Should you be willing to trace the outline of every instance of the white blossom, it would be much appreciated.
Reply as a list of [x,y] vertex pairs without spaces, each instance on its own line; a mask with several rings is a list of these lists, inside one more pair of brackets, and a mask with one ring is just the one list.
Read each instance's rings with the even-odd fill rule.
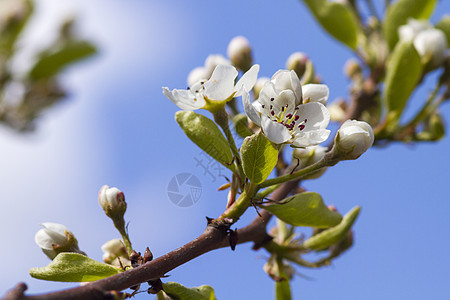
[[73,234],[69,231],[67,227],[61,224],[55,223],[47,222],[42,224],[41,224],[44,228],[40,229],[35,236],[35,242],[50,259],[54,259],[58,253],[63,252],[75,252],[82,253],[78,248],[77,242]]
[[[326,129],[330,119],[328,111],[322,102],[326,101],[328,94],[328,88],[309,86],[304,94],[299,79],[294,71],[280,70],[272,76],[272,80],[266,83],[260,92],[258,100],[250,104],[249,94],[244,92],[243,99],[245,112],[254,123],[262,128],[263,133],[274,143],[278,144],[289,143],[296,147],[306,147],[319,144],[326,140],[331,132]],[[303,98],[308,99],[309,103],[302,104]]]
[[224,55],[218,54],[212,54],[207,57],[205,61],[204,66],[193,69],[189,74],[187,80],[188,86],[190,87],[200,81],[204,81],[209,80],[214,70],[219,64],[229,65],[232,63],[223,56]]
[[171,92],[167,87],[163,87],[163,94],[183,110],[194,110],[202,108],[207,109],[214,109],[218,106],[223,105],[234,97],[238,97],[252,89],[256,81],[259,69],[259,65],[254,65],[235,83],[238,72],[232,65],[218,65],[212,74],[210,79],[205,81],[199,81],[187,90],[173,89]]

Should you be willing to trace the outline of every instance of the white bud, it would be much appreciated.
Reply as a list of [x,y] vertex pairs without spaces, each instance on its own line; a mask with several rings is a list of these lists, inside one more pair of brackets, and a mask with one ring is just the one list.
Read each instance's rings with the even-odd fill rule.
[[239,69],[245,72],[252,66],[252,50],[249,42],[246,37],[241,36],[237,36],[232,39],[229,44],[227,50],[227,54],[231,61],[234,66]]
[[115,257],[120,256],[127,256],[126,249],[123,243],[120,239],[113,239],[103,244],[101,248],[104,253],[104,255],[109,254]]
[[418,20],[409,18],[408,23],[399,27],[398,32],[400,40],[405,41],[413,41],[418,34],[423,31],[427,29],[431,29],[432,28],[431,24],[427,21],[423,20]]
[[428,29],[419,33],[414,40],[414,45],[419,54],[427,61],[429,60],[430,65],[432,68],[437,67],[445,61],[447,54],[447,40],[445,34],[441,30],[437,29]]
[[266,83],[270,81],[270,78],[266,77],[261,77],[259,78],[258,78],[253,88],[253,93],[254,91],[255,98],[258,98],[258,96],[261,90]]
[[98,198],[98,202],[105,212],[107,216],[112,217],[122,217],[126,210],[126,205],[125,198],[123,192],[118,189],[114,187],[110,189],[108,185],[104,185],[99,192]]
[[339,122],[343,121],[346,115],[346,109],[347,105],[345,101],[342,99],[335,101],[329,105],[327,107],[330,114],[330,117],[331,121],[335,122]]
[[338,132],[335,139],[335,150],[337,150],[340,155],[344,157],[344,159],[355,159],[362,155],[366,151],[371,147],[374,141],[374,135],[372,127],[368,123],[361,121],[352,120],[348,120],[343,123]]
[[289,70],[294,70],[299,78],[301,78],[305,72],[306,68],[306,64],[308,60],[308,58],[306,54],[301,52],[296,52],[292,54],[291,54],[287,60],[286,64],[286,68]]
[[35,242],[50,259],[54,259],[59,252],[73,252],[82,253],[79,249],[75,238],[73,234],[68,230],[66,226],[60,224],[47,222],[42,224],[41,224],[44,228],[40,229],[35,236]]

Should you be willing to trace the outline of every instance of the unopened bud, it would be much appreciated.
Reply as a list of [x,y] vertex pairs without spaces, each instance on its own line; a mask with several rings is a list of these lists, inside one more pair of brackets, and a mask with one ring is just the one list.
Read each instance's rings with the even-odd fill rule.
[[64,252],[72,252],[79,253],[85,255],[78,247],[78,243],[74,235],[68,230],[66,226],[60,224],[47,222],[42,224],[41,224],[44,228],[38,231],[35,236],[35,242],[49,258],[53,260],[59,253]]
[[239,69],[245,72],[249,70],[253,63],[252,54],[252,50],[249,42],[246,37],[241,36],[237,36],[232,39],[229,44],[227,50],[227,54],[231,61],[234,66]]
[[290,70],[294,70],[299,78],[301,78],[305,72],[306,68],[306,65],[308,61],[308,58],[306,54],[301,52],[296,52],[292,54],[291,54],[287,60],[286,64],[286,68]]
[[371,147],[374,141],[374,135],[372,127],[367,123],[363,121],[348,120],[343,123],[338,132],[335,138],[335,144],[333,149],[334,153],[338,156],[343,160],[349,160],[356,159],[360,156]]
[[127,253],[126,248],[123,243],[120,239],[113,239],[103,244],[101,248],[104,253],[109,253],[117,257],[118,256],[128,257]]
[[348,60],[347,61],[344,66],[344,71],[345,75],[352,79],[357,79],[355,78],[361,77],[362,73],[362,69],[359,63],[356,59],[352,58]]
[[114,187],[110,189],[108,185],[104,185],[99,192],[98,198],[98,202],[105,212],[107,216],[113,219],[118,218],[122,218],[126,210],[127,204],[126,205],[124,194],[118,189]]
[[261,77],[259,78],[258,78],[253,88],[253,91],[255,99],[258,98],[259,95],[261,90],[266,83],[269,82],[270,82],[270,78],[266,77]]
[[330,114],[330,120],[336,122],[340,122],[344,120],[345,116],[346,116],[347,104],[344,99],[340,99],[336,101],[335,101],[329,105],[327,107]]
[[447,54],[447,39],[445,35],[441,30],[432,28],[434,29],[428,29],[420,32],[414,40],[414,45],[417,51],[421,56],[424,63],[429,64],[430,68],[434,68],[438,67],[445,61]]

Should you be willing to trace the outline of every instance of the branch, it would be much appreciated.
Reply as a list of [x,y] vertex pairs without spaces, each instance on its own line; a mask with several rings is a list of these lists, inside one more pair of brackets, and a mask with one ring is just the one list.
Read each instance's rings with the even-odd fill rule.
[[[213,250],[229,246],[230,244],[228,237],[229,224],[210,222],[205,230],[200,236],[188,243],[166,254],[140,266],[116,275],[81,286],[73,288],[41,295],[34,295],[28,296],[23,294],[27,287],[24,283],[20,283],[13,289],[6,294],[3,300],[33,299],[36,300],[52,300],[79,299],[90,300],[111,299],[111,295],[110,291],[120,291],[147,281],[160,278],[170,271],[197,257]],[[238,243],[255,242],[255,250],[271,239],[266,230],[267,225],[272,215],[266,211],[262,210],[261,217],[256,217],[249,225],[238,230]],[[279,201],[283,199],[298,185],[298,181],[293,181],[282,184],[273,194],[272,201]]]

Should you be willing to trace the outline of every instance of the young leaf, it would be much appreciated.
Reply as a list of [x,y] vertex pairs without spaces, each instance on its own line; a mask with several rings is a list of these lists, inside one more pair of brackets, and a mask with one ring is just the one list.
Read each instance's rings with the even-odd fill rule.
[[73,41],[66,44],[59,50],[50,54],[47,54],[40,58],[37,62],[32,68],[29,73],[30,77],[35,80],[42,78],[47,78],[55,75],[60,72],[66,67],[78,61],[86,58],[96,53],[96,48],[90,43],[86,41]]
[[236,132],[239,136],[244,138],[253,134],[252,132],[248,127],[248,119],[247,115],[243,114],[237,114],[237,115],[233,117],[232,121],[234,125],[234,128]]
[[287,198],[276,204],[272,204],[260,207],[267,210],[286,223],[296,226],[308,226],[322,228],[326,228],[334,226],[340,223],[343,217],[339,213],[329,210],[323,201],[321,196],[319,194],[312,192],[305,192]]
[[436,25],[435,27],[438,29],[442,30],[445,34],[447,38],[447,44],[450,45],[450,15],[445,15]]
[[244,139],[241,149],[241,154],[243,167],[245,174],[253,184],[258,184],[262,182],[270,175],[278,160],[278,149],[267,139],[265,135],[260,132]]
[[387,72],[385,82],[385,86],[383,94],[383,100],[387,108],[390,115],[389,118],[395,122],[399,119],[406,104],[410,96],[414,90],[419,79],[423,68],[420,56],[411,42],[402,42],[397,45],[387,65]]
[[395,46],[399,38],[398,33],[398,27],[407,23],[408,18],[421,19],[428,19],[432,13],[436,4],[437,0],[400,0],[395,3],[390,5],[387,10],[385,19],[383,23],[383,29],[384,35],[388,43],[390,49],[394,49]]
[[358,35],[361,29],[353,10],[348,5],[337,2],[329,2],[326,0],[303,0],[309,8],[317,20],[324,29],[335,38],[352,49],[356,49]]
[[188,137],[193,142],[212,157],[227,168],[232,169],[232,156],[230,148],[225,138],[220,130],[214,122],[208,118],[200,114],[198,114],[192,111],[178,111],[175,115],[176,121]]
[[64,252],[57,255],[50,264],[45,267],[30,269],[30,275],[34,278],[43,280],[65,282],[88,282],[97,280],[121,273],[121,270],[117,268],[94,260],[81,254]]
[[360,208],[358,205],[345,215],[341,222],[336,226],[325,230],[313,236],[304,242],[302,246],[309,249],[318,250],[325,249],[341,240],[345,235],[349,231],[360,212]]
[[174,282],[169,282],[167,283],[163,283],[163,288],[164,292],[174,299],[193,300],[216,300],[214,289],[210,286],[204,285],[197,287],[192,288],[188,288],[178,283]]

